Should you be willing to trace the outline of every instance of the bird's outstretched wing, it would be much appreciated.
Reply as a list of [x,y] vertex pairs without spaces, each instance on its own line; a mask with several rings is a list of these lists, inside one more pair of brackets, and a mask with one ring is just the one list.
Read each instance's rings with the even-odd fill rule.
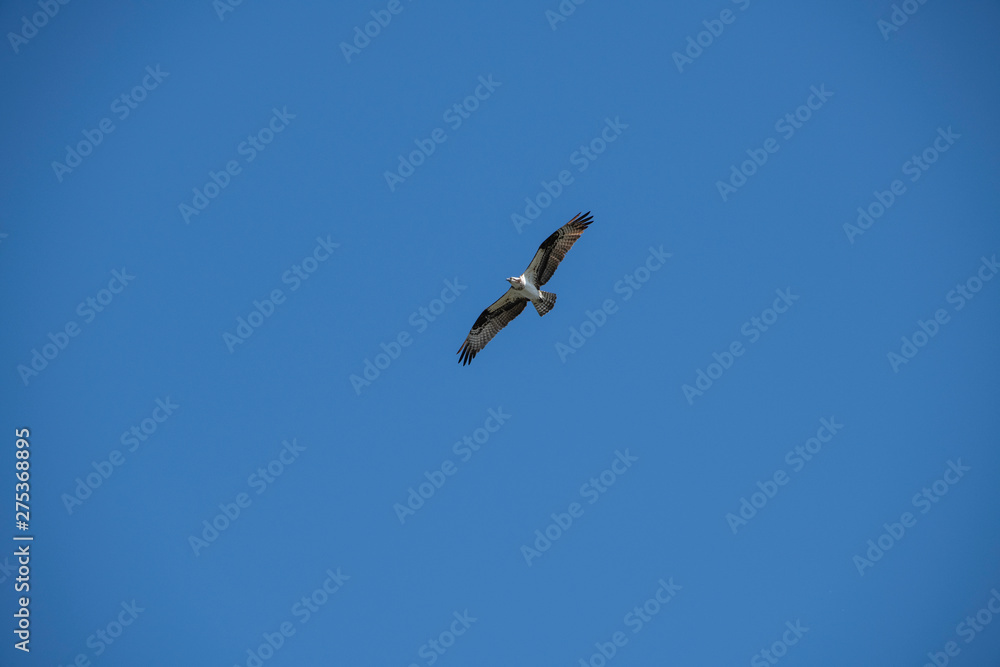
[[481,351],[496,334],[523,311],[529,299],[519,294],[511,287],[503,296],[484,310],[476,321],[458,352],[460,356],[459,362],[466,365]]
[[579,214],[570,221],[551,234],[540,246],[525,272],[526,275],[536,287],[541,287],[551,278],[559,264],[565,257],[568,251],[591,223],[593,218],[589,212]]

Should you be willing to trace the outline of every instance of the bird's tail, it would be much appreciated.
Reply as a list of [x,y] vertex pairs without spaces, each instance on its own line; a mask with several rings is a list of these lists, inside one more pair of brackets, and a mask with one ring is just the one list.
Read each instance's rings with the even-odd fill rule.
[[543,316],[549,312],[554,307],[557,297],[555,293],[540,291],[541,301],[532,301],[538,312],[539,316]]

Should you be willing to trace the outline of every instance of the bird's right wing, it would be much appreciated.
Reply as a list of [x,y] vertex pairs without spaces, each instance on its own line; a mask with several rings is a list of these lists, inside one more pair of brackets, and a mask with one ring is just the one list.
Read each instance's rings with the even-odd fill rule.
[[466,365],[481,351],[496,334],[523,311],[528,301],[526,297],[522,296],[511,287],[506,293],[495,302],[484,310],[474,324],[458,353],[460,357],[459,362]]
[[565,257],[567,252],[580,237],[593,220],[593,216],[589,212],[579,214],[550,235],[540,246],[525,272],[527,276],[531,277],[531,282],[537,287],[541,287],[551,278],[559,264]]

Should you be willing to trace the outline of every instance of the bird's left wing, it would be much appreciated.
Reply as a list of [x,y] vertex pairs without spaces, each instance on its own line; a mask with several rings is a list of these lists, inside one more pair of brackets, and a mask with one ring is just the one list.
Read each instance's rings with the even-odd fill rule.
[[484,310],[474,324],[462,346],[458,352],[460,356],[459,362],[466,365],[481,351],[496,334],[523,311],[527,303],[527,298],[521,296],[511,287],[502,297]]
[[551,278],[559,264],[565,257],[568,251],[591,223],[593,218],[589,212],[579,214],[570,221],[555,231],[542,243],[529,265],[525,273],[536,287],[541,287]]

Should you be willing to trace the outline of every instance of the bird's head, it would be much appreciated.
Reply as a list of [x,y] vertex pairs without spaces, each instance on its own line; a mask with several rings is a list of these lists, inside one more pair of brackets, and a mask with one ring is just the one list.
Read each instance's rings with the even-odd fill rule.
[[523,288],[524,283],[520,277],[508,277],[507,280],[511,285],[514,289],[519,289]]

